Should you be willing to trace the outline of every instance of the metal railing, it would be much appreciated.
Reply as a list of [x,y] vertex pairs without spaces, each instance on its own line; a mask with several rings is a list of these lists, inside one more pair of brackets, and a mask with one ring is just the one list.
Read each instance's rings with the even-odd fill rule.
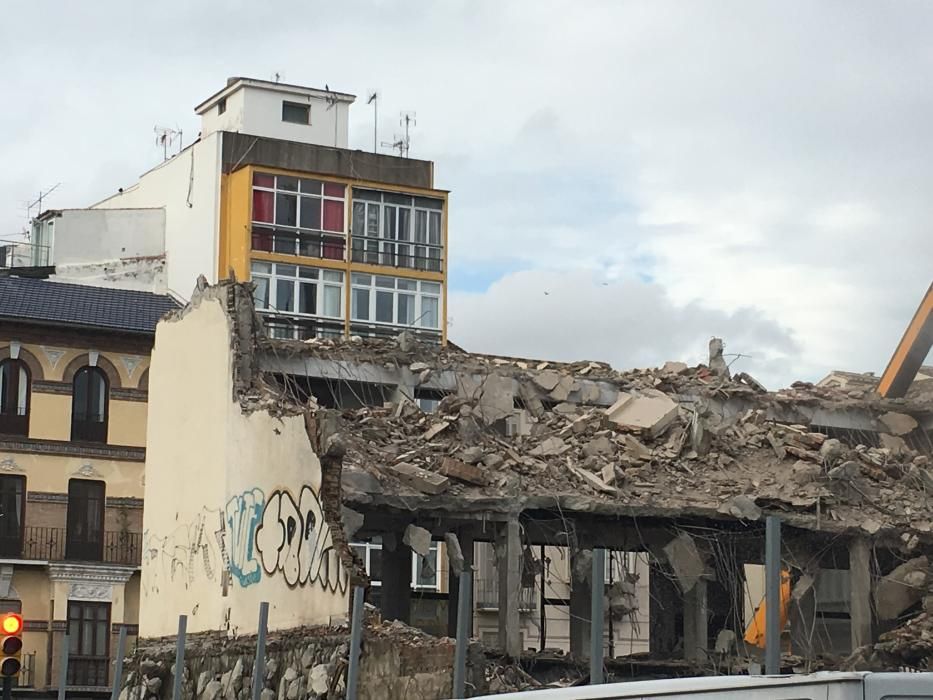
[[[492,577],[477,577],[475,581],[475,594],[476,608],[482,610],[497,610],[499,606],[499,590],[498,581]],[[527,612],[536,609],[536,589],[532,587],[522,587],[520,591],[519,604],[519,610]]]
[[442,248],[436,245],[370,237],[364,237],[353,235],[352,240],[352,262],[381,265],[425,271],[442,272]]
[[[99,561],[104,563],[133,565],[137,566],[141,565],[142,533],[111,531],[105,531],[101,542],[68,540],[66,528],[27,526],[25,529],[20,558],[53,561],[78,560],[85,561]],[[16,553],[5,552],[8,558]]]
[[385,325],[369,323],[363,321],[351,320],[350,334],[365,337],[388,338],[397,337],[401,332],[406,331],[415,336],[421,341],[430,344],[437,344],[441,342],[442,335],[440,330],[398,325]]
[[344,234],[320,232],[258,228],[253,228],[251,238],[251,248],[255,251],[285,254],[333,260],[345,260],[346,237]]
[[109,657],[71,655],[68,660],[67,675],[67,685],[74,687],[107,687],[109,683],[109,671],[110,661]]
[[17,241],[0,239],[0,269],[24,268],[33,267],[45,267],[51,265],[51,253],[50,246],[33,244],[26,241]]
[[270,338],[278,338],[304,340],[316,337],[325,338],[340,337],[344,335],[344,323],[342,319],[327,319],[296,316],[260,311],[263,319],[267,334]]

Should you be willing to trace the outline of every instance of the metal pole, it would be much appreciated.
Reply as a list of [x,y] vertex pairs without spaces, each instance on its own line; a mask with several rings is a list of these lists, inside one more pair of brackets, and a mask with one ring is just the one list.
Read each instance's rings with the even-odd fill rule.
[[453,693],[452,698],[465,698],[465,687],[466,659],[470,636],[470,629],[472,621],[472,572],[461,572],[459,578],[457,624],[454,674],[453,679]]
[[[357,692],[359,673],[360,656],[363,616],[364,588],[357,585],[354,589],[354,594],[351,621],[351,635],[348,664],[346,700],[357,700]],[[461,574],[460,589],[461,601],[464,597],[462,576]],[[458,615],[458,637],[459,639],[460,620]]]
[[253,674],[252,691],[252,700],[260,700],[261,693],[264,686],[265,665],[264,661],[266,638],[266,631],[268,620],[269,602],[261,602],[260,605],[256,655]]
[[604,609],[605,555],[605,550],[600,548],[594,548],[592,558],[590,641],[590,685],[603,684],[603,631]]
[[765,674],[770,675],[780,674],[780,638],[781,630],[779,621],[781,604],[780,598],[781,582],[781,543],[780,520],[777,516],[769,516],[766,520],[766,542],[765,563],[766,571],[765,628]]
[[3,700],[12,700],[12,696],[11,692],[12,688],[12,676],[4,676],[3,679],[2,692],[2,696]]
[[117,649],[117,655],[115,661],[114,677],[111,695],[111,700],[118,700],[121,689],[124,656],[125,656],[126,635],[127,633],[125,625],[121,625],[119,633]]
[[182,694],[182,685],[184,673],[184,663],[187,615],[179,615],[178,630],[176,641],[176,653],[174,669],[173,700],[181,700]]
[[58,700],[65,700],[66,696],[67,673],[69,649],[69,635],[65,634],[62,638],[62,647],[60,659],[60,667],[58,693]]

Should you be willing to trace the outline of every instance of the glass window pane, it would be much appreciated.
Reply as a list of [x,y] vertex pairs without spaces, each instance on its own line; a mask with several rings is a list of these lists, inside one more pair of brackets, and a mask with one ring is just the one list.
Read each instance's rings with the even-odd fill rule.
[[380,208],[376,205],[370,204],[367,208],[367,215],[366,236],[375,238],[378,237],[379,231],[379,224]]
[[339,271],[331,270],[322,270],[322,280],[327,281],[342,283],[343,281],[343,273]]
[[323,186],[324,195],[330,197],[337,197],[343,199],[345,196],[345,187],[343,184],[335,183],[329,183],[325,182]]
[[253,177],[253,185],[256,186],[268,188],[274,188],[275,182],[275,175],[258,172],[254,172]]
[[299,235],[299,255],[311,257],[321,257],[321,234],[309,234],[303,233]]
[[324,238],[322,257],[326,259],[339,260],[344,260],[345,243],[345,239],[329,236]]
[[435,329],[439,327],[438,318],[438,311],[439,303],[437,298],[421,296],[421,311],[420,324],[422,327]]
[[397,265],[400,267],[412,267],[412,260],[410,254],[410,245],[397,244]]
[[362,274],[354,273],[351,278],[353,285],[360,285],[371,286],[371,276],[366,274]]
[[302,179],[300,181],[300,191],[303,193],[320,195],[322,183],[316,180]]
[[411,280],[400,278],[397,281],[397,288],[401,290],[416,291],[417,289],[417,283],[415,280]]
[[86,369],[81,369],[75,376],[73,384],[73,402],[75,418],[78,420],[87,420],[88,390],[88,373]]
[[297,225],[297,195],[277,193],[276,198],[276,210],[275,223],[280,225],[293,226]]
[[253,210],[252,217],[253,221],[258,222],[273,223],[274,194],[271,191],[253,190]]
[[380,291],[376,295],[376,321],[380,322],[393,323],[393,293]]
[[369,320],[369,314],[370,292],[368,289],[352,289],[352,310],[351,318],[358,320]]
[[383,238],[393,240],[396,238],[396,207],[385,206],[383,210],[384,221],[383,232]]
[[398,240],[402,240],[406,241],[410,240],[411,216],[411,209],[399,209],[398,214]]
[[275,269],[277,276],[293,277],[296,276],[297,268],[295,265],[290,265],[278,263]]
[[354,200],[364,200],[380,202],[381,200],[381,193],[376,191],[353,188],[353,196]]
[[267,309],[269,305],[269,290],[270,280],[262,277],[254,277],[253,282],[255,286],[254,296],[256,308]]
[[375,285],[378,287],[393,289],[395,288],[395,278],[382,276],[376,276],[375,281]]
[[269,229],[254,229],[252,232],[252,250],[271,252],[273,249],[273,232]]
[[313,283],[302,283],[300,286],[299,305],[298,310],[300,313],[311,314],[316,314],[316,293],[317,285]]
[[277,278],[276,283],[276,310],[283,312],[289,312],[294,311],[294,282]]
[[432,282],[421,282],[421,289],[423,293],[436,294],[440,294],[440,284]]
[[319,269],[301,266],[298,269],[298,276],[307,279],[318,279],[319,275]]
[[415,197],[415,206],[422,208],[439,210],[443,210],[443,200],[423,197]]
[[410,325],[414,323],[415,317],[415,299],[414,295],[406,294],[399,294],[397,301],[398,318],[397,323],[401,325]]
[[323,315],[335,317],[341,316],[341,310],[340,312],[342,293],[342,288],[330,285],[325,285],[323,291]]
[[433,245],[441,245],[441,216],[440,212],[431,212],[429,219],[429,235],[428,242]]
[[320,230],[321,226],[321,200],[313,197],[301,197],[300,224],[301,228]]
[[365,236],[365,225],[366,203],[354,201],[353,206],[352,233],[357,237]]
[[422,243],[426,242],[427,238],[427,212],[418,210],[415,210],[415,236],[414,238],[415,242]]
[[272,264],[267,262],[259,261],[252,261],[251,266],[251,273],[270,274],[272,270]]
[[382,548],[370,547],[369,576],[374,581],[381,581],[382,575]]
[[329,231],[340,232],[344,232],[344,202],[336,200],[323,200],[323,229]]
[[292,255],[296,255],[297,235],[289,232],[280,231],[276,231],[274,235],[273,248],[274,252]]
[[291,176],[277,176],[277,189],[284,190],[293,191],[293,192],[298,190],[298,178]]

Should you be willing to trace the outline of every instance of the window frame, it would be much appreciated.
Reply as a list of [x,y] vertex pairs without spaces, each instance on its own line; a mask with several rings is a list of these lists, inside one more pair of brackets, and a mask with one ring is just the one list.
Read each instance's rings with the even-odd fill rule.
[[[351,242],[351,260],[358,263],[383,265],[404,269],[437,272],[443,272],[445,260],[444,229],[445,203],[443,199],[357,188],[353,188],[349,227]],[[424,241],[416,241],[418,214],[425,214]],[[400,238],[401,210],[408,211],[407,238]],[[437,214],[437,242],[432,244],[432,214]],[[371,235],[369,228],[371,211],[375,211],[376,235]],[[357,209],[362,209],[362,232],[357,230]],[[418,202],[432,201],[438,206],[428,207]],[[408,253],[399,253],[401,246],[407,247]],[[387,225],[390,220],[394,222],[392,226]],[[403,204],[402,198],[410,200]],[[420,248],[422,255],[416,255]]]
[[[282,103],[281,118],[282,122],[286,123],[302,125],[311,125],[310,103],[301,103],[283,99]],[[298,120],[286,117],[287,108],[293,110],[297,109],[302,111],[304,116]]]
[[[325,320],[344,320],[345,275],[345,271],[288,263],[280,263],[258,260],[252,260],[250,272],[252,281],[263,280],[267,282],[269,304],[265,306],[260,305],[260,299],[256,297],[255,302],[257,311],[307,318],[315,318]],[[301,295],[301,285],[309,285],[315,287],[316,310],[313,314],[299,311]],[[293,283],[292,298],[294,310],[285,310],[277,308],[279,281]],[[338,289],[338,311],[335,316],[324,313],[325,288]],[[295,268],[295,276],[287,276],[279,272],[280,267]],[[317,273],[317,277],[301,277],[301,270],[312,270]],[[340,281],[324,280],[324,273],[340,275]],[[257,270],[257,265],[270,265],[270,272]]]
[[[12,380],[9,387],[1,388],[9,393],[10,402],[16,406],[16,412],[0,412],[0,434],[28,437],[31,408],[32,375],[28,365],[20,358],[4,358],[0,363],[0,373],[6,367],[11,367],[15,369],[11,374]],[[19,413],[19,393],[24,393],[25,400],[22,414]],[[26,384],[25,392],[21,392],[20,385],[24,376]],[[0,396],[0,405],[2,405],[3,396]],[[15,371],[18,367],[19,371]]]
[[[106,373],[98,366],[84,365],[75,372],[72,382],[71,440],[75,442],[87,442],[107,444],[108,440],[109,424],[110,380]],[[97,376],[103,384],[103,403],[100,421],[89,420],[86,416],[90,415],[89,411],[94,392],[90,391],[90,376]],[[88,387],[86,391],[84,419],[79,419],[77,411],[76,390],[78,379],[85,373],[88,377]]]
[[[102,562],[104,549],[106,505],[106,482],[100,480],[73,478],[68,480],[68,488],[66,513],[65,560]],[[93,523],[87,516],[91,501],[99,501],[99,517],[97,523]],[[75,525],[80,520],[86,524],[85,530],[87,534],[82,538],[78,538]],[[91,525],[96,525],[99,539],[95,541],[91,534]]]
[[[67,600],[67,628],[69,635],[69,659],[66,686],[104,687],[109,683],[112,606],[111,602],[101,602],[77,600]],[[83,649],[85,640],[84,625],[92,625],[90,650]],[[102,646],[106,654],[86,653]],[[88,619],[87,611],[93,611],[92,619]],[[103,640],[97,633],[103,629]],[[72,622],[77,628],[72,635]],[[101,618],[100,611],[105,611],[105,615]],[[95,679],[98,683],[90,683]]]
[[[403,277],[395,277],[384,275],[374,275],[369,273],[351,272],[350,279],[350,322],[369,324],[384,327],[399,327],[440,331],[442,326],[442,308],[443,284],[432,280],[421,280]],[[392,321],[380,321],[376,320],[379,293],[392,293]],[[413,322],[399,321],[399,295],[410,295],[414,297]],[[436,301],[437,325],[431,326],[422,324],[426,313],[423,302],[426,298]],[[357,314],[356,291],[368,291],[369,296],[367,308],[368,318],[362,318]],[[399,281],[415,284],[414,289],[399,289]],[[376,283],[379,279],[393,281],[393,287],[381,286]],[[425,291],[423,285],[436,285],[437,291]],[[369,284],[362,281],[363,278],[369,278]]]
[[[19,500],[18,509],[19,513],[18,522],[18,534],[12,537],[0,531],[0,557],[22,559],[23,553],[25,530],[26,500],[26,477],[22,475],[2,474],[0,478],[0,484],[17,484],[14,488],[9,490],[15,491],[14,497]],[[4,511],[6,487],[0,487],[0,517],[0,525],[5,526],[10,522]]]
[[[433,550],[435,577],[435,582],[431,584],[418,584],[418,569],[421,557],[412,550],[411,575],[410,585],[412,590],[421,591],[440,591],[441,586],[440,579],[440,565],[441,559],[440,542],[432,540],[429,552]],[[350,547],[359,550],[363,550],[364,556],[361,556],[366,574],[370,577],[372,551],[382,551],[382,541],[357,541],[349,543]],[[374,587],[382,587],[382,579],[371,579],[370,584]]]

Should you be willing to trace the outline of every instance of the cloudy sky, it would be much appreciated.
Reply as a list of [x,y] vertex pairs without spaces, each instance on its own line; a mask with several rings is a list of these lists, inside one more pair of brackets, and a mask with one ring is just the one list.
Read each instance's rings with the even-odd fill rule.
[[351,146],[371,149],[372,111],[364,104],[367,89],[381,91],[380,131],[386,140],[398,129],[399,110],[417,111],[411,156],[436,160],[436,186],[451,190],[449,336],[471,350],[561,359],[603,359],[618,367],[649,366],[673,359],[701,362],[710,336],[722,336],[735,365],[774,387],[799,379],[816,380],[832,367],[880,373],[933,275],[933,3],[917,1],[641,2],[532,0],[281,2],[6,1],[0,31],[0,74],[5,78],[0,129],[0,239],[23,229],[26,202],[44,188],[63,183],[47,202],[54,207],[83,206],[130,182],[161,158],[153,138],[154,124],[179,125],[188,139],[199,131],[192,107],[236,74],[339,89],[361,96],[351,110]]

